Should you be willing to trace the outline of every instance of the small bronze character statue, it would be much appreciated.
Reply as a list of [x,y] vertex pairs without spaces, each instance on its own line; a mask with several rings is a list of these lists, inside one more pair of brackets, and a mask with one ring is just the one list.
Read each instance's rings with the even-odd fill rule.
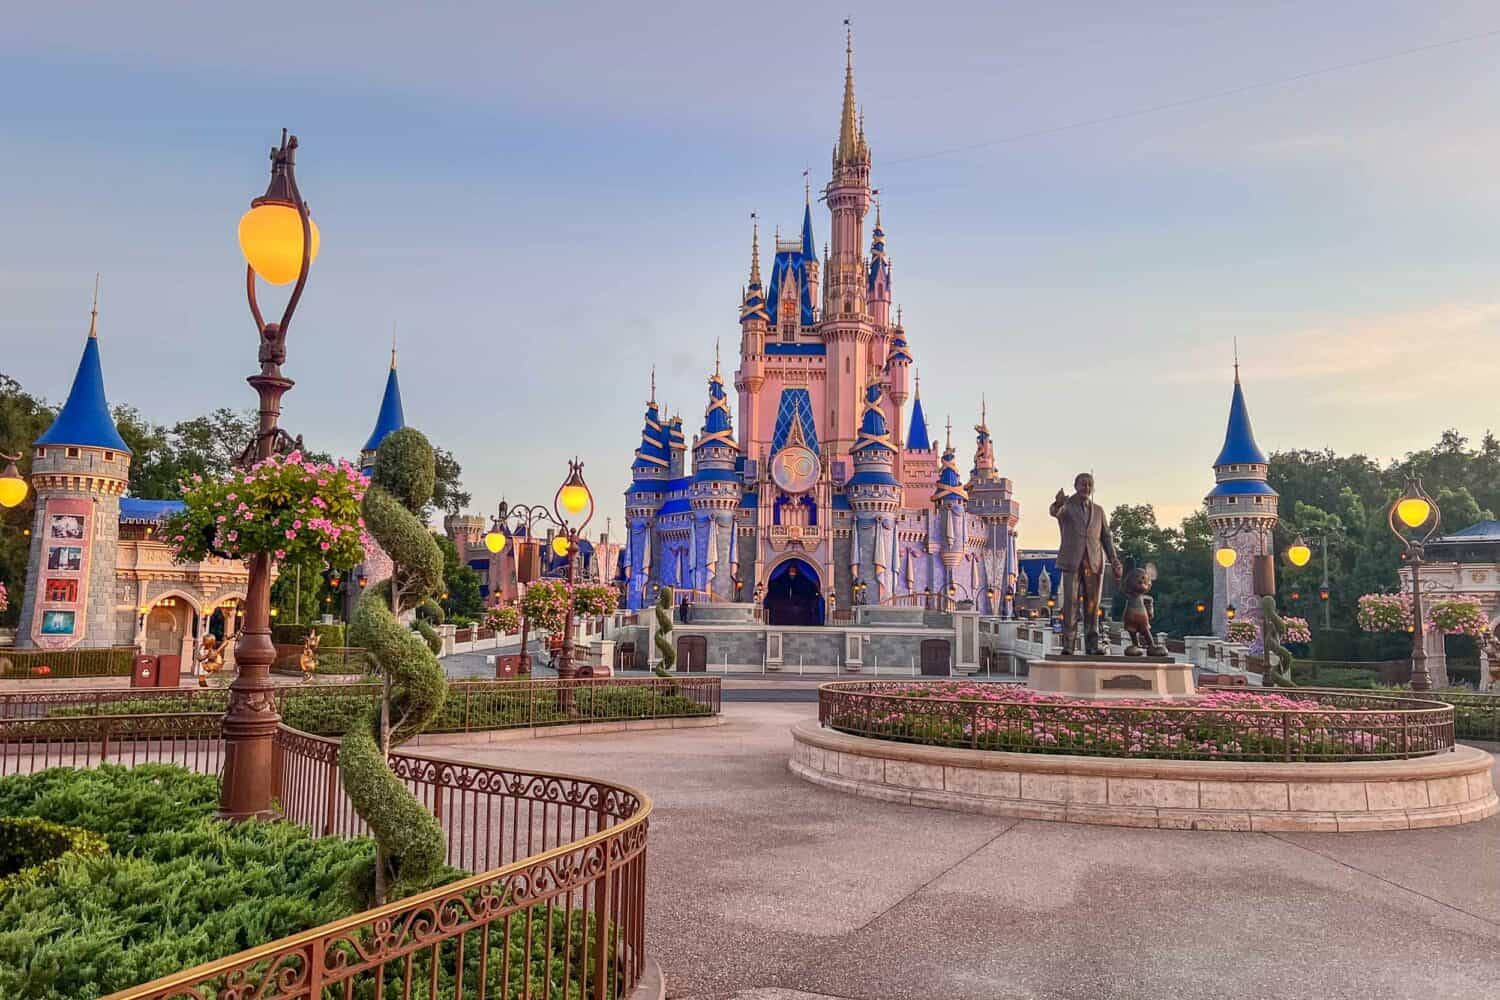
[[1485,652],[1488,664],[1487,671],[1487,677],[1480,678],[1481,687],[1486,690],[1493,691],[1500,687],[1500,622],[1496,622],[1494,626],[1486,635],[1481,644],[1481,649]]
[[1072,654],[1075,648],[1079,624],[1086,629],[1086,653],[1100,656],[1099,611],[1106,557],[1117,581],[1122,575],[1122,568],[1115,549],[1104,509],[1092,500],[1094,483],[1092,475],[1081,472],[1074,481],[1075,492],[1070,498],[1060,489],[1049,509],[1050,514],[1058,520],[1061,534],[1057,567],[1065,575],[1062,583],[1063,613],[1062,653]]
[[207,633],[202,639],[198,647],[194,652],[194,659],[200,667],[200,673],[197,684],[201,687],[209,687],[209,677],[224,668],[225,650],[229,643],[229,639],[221,640],[211,633]]
[[1134,567],[1125,576],[1122,588],[1127,598],[1122,620],[1125,629],[1132,640],[1123,653],[1128,656],[1168,656],[1168,650],[1157,641],[1152,631],[1152,620],[1154,616],[1154,600],[1150,593],[1156,574],[1155,565],[1149,564],[1144,567]]
[[1268,595],[1261,598],[1263,644],[1266,666],[1262,681],[1264,686],[1295,687],[1292,676],[1293,655],[1281,644],[1287,632],[1286,622],[1277,613],[1274,597]]
[[321,633],[314,631],[310,631],[305,638],[304,645],[299,658],[299,665],[305,677],[309,677],[316,671],[318,664],[318,652],[321,641]]

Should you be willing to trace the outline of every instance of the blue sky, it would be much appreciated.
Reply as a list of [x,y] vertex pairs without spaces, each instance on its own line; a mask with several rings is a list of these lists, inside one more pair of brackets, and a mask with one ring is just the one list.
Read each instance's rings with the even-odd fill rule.
[[[234,223],[265,182],[265,152],[285,125],[302,137],[299,178],[323,233],[322,251],[290,338],[285,423],[317,446],[352,455],[372,426],[395,324],[408,420],[458,455],[477,508],[550,497],[576,451],[616,533],[651,362],[659,364],[659,396],[697,429],[716,336],[732,350],[752,212],[790,229],[800,217],[803,167],[824,182],[842,85],[842,8],[815,4],[261,3],[252,7],[142,1],[8,10],[0,44],[1,121],[0,368],[55,401],[64,393],[83,338],[94,271],[104,273],[100,328],[110,396],[165,423],[221,405],[250,406],[255,337],[244,304]],[[1172,523],[1200,503],[1227,414],[1234,337],[1260,444],[1399,455],[1453,426],[1476,437],[1495,421],[1500,136],[1500,34],[1155,113],[1003,143],[999,140],[1500,29],[1491,2],[1367,3],[861,4],[855,18],[856,77],[882,196],[896,283],[935,435],[950,411],[967,468],[980,393],[987,393],[999,464],[1023,501],[1022,543],[1053,544],[1045,502],[1082,467],[1095,469],[1103,503],[1150,502]]]

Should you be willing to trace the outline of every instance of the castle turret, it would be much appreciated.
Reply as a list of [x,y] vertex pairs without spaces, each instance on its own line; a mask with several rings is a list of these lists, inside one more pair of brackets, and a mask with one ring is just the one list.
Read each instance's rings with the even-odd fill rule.
[[752,256],[749,281],[743,293],[740,311],[741,336],[740,365],[735,375],[735,387],[739,396],[741,420],[741,448],[748,453],[748,446],[759,419],[760,393],[765,380],[764,371],[765,341],[770,332],[770,316],[761,282],[758,236],[758,224],[752,224]]
[[389,371],[375,424],[371,434],[361,451],[360,458],[361,467],[367,475],[373,470],[376,452],[384,438],[394,431],[405,427],[404,413],[397,371],[397,360],[396,349],[392,347]]
[[667,436],[670,455],[670,471],[673,479],[683,479],[686,475],[686,458],[687,444],[681,414],[671,417],[667,422]]
[[932,449],[926,417],[921,403],[920,390],[920,383],[918,379],[908,433],[906,439],[906,446],[907,450],[928,451]]
[[887,414],[888,421],[896,434],[898,448],[903,444],[900,433],[904,404],[908,397],[909,373],[913,361],[898,311],[897,321],[892,330],[887,349],[884,373],[889,388]]
[[626,515],[628,528],[624,559],[627,579],[627,607],[638,610],[650,600],[648,593],[650,583],[655,580],[659,554],[655,524],[670,478],[671,456],[666,428],[661,421],[655,396],[655,377],[653,369],[650,397],[646,405],[641,441],[632,464],[632,483],[626,492]]
[[[1279,494],[1267,483],[1268,465],[1266,456],[1255,441],[1236,362],[1233,393],[1223,446],[1213,465],[1217,484],[1204,499],[1215,542],[1213,623],[1215,633],[1222,636],[1227,630],[1226,608],[1234,605],[1238,617],[1253,621],[1258,620],[1259,612],[1255,581],[1256,559],[1272,555],[1272,532],[1278,520]],[[1234,553],[1232,563],[1226,567],[1227,556],[1220,556],[1221,549]]]
[[892,296],[890,264],[886,254],[885,235],[882,225],[880,205],[877,201],[875,222],[872,234],[867,293],[871,321],[879,331],[889,326]]
[[936,487],[931,499],[936,511],[934,537],[945,573],[944,588],[955,581],[955,572],[965,556],[967,545],[967,514],[968,496],[957,469],[955,452],[952,446],[950,420],[948,435],[942,457]]
[[878,604],[893,592],[894,583],[892,562],[896,548],[894,539],[896,515],[901,505],[901,487],[895,473],[897,451],[883,411],[880,385],[873,383],[867,387],[858,438],[851,453],[854,472],[844,487],[855,517],[851,575],[858,584],[863,584],[863,603]]
[[[120,500],[128,485],[131,453],[110,416],[97,341],[97,289],[87,340],[68,397],[50,427],[36,440],[30,480],[36,499],[26,582],[16,645],[54,649],[129,645],[134,639],[126,617],[122,625],[116,612],[121,601],[116,582]],[[134,607],[135,594],[124,597]]]
[[968,514],[979,519],[985,528],[986,538],[981,565],[982,575],[974,603],[982,612],[993,615],[1002,614],[1004,606],[1004,590],[1010,573],[1016,571],[1016,529],[1019,519],[1019,504],[1013,497],[1013,483],[998,473],[991,436],[987,423],[987,409],[982,398],[980,422],[975,426],[976,448],[974,464],[967,487],[968,497]]
[[693,475],[688,497],[694,517],[694,565],[698,578],[692,582],[695,589],[710,591],[719,600],[733,600],[735,596],[733,557],[734,515],[740,504],[741,492],[735,466],[738,453],[735,445],[729,404],[717,364],[708,382],[708,399],[703,426],[693,445]]
[[823,277],[823,322],[820,329],[827,351],[827,400],[831,420],[823,439],[832,455],[846,454],[856,438],[862,397],[871,374],[884,359],[873,357],[874,335],[868,308],[868,275],[864,258],[863,221],[871,205],[870,152],[856,109],[852,65],[852,38],[846,38],[846,70],[838,140],[833,157],[833,175],[825,193],[831,216],[831,251],[827,270]]

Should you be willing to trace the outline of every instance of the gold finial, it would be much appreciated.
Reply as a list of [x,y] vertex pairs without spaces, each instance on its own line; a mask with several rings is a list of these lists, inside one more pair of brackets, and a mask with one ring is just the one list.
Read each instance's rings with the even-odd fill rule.
[[902,306],[898,304],[897,309],[897,325],[898,327],[902,325]]
[[758,244],[758,216],[756,212],[752,212],[752,261],[750,277],[751,286],[757,286],[761,284]]
[[715,343],[715,367],[714,376],[716,379],[720,377],[720,371],[721,367],[720,362],[720,340],[716,336]]
[[392,329],[392,338],[390,364],[390,368],[393,372],[397,367],[397,340],[396,325],[393,320]]
[[803,170],[805,193],[805,204],[810,205],[810,166]]
[[946,418],[945,445],[945,451],[952,451],[951,435],[952,427],[951,414],[948,414]]
[[93,303],[91,309],[91,318],[89,331],[88,335],[90,339],[97,339],[97,328],[98,302],[100,282],[100,275],[96,271],[96,278],[93,296]]
[[656,398],[656,369],[654,363],[651,368],[650,381],[650,396],[648,402],[648,406],[655,406],[657,401]]
[[1240,383],[1238,354],[1237,347],[1237,335],[1233,340],[1234,372],[1234,380],[1236,385]]
[[987,403],[985,394],[982,392],[981,401],[981,425],[987,426]]
[[915,392],[914,394],[916,399],[920,400],[920,374],[919,370],[914,371]]

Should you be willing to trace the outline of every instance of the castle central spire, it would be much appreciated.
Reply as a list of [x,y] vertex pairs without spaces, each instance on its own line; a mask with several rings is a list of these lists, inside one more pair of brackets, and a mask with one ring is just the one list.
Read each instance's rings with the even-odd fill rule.
[[852,28],[849,19],[845,19],[846,35],[846,72],[841,113],[839,141],[836,159],[840,162],[849,162],[857,157],[859,149],[859,141],[857,115],[854,92],[854,80],[852,70]]

